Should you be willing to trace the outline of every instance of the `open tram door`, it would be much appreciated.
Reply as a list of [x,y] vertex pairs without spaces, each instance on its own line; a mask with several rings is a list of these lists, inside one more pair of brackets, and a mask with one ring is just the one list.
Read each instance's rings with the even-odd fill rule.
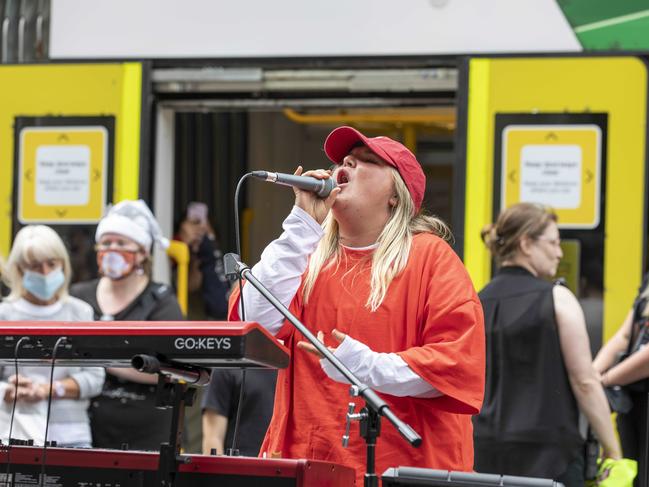
[[497,58],[479,57],[466,60],[462,68],[461,96],[465,97],[459,111],[459,143],[466,152],[466,208],[463,245],[465,263],[478,290],[492,278],[492,261],[480,237],[483,226],[494,221],[500,210],[521,201],[539,202],[553,207],[558,214],[564,257],[558,271],[584,306],[593,349],[597,350],[620,326],[632,304],[646,268],[647,228],[647,64],[645,59],[628,56],[599,56],[557,57],[540,56],[536,57]]
[[[463,202],[455,197],[455,159],[454,144],[457,71],[453,62],[436,63],[428,59],[407,62],[401,59],[391,61],[366,59],[364,67],[358,68],[355,61],[320,61],[317,68],[304,60],[295,62],[261,61],[252,67],[223,66],[218,68],[188,67],[169,62],[155,62],[152,71],[154,146],[151,203],[165,233],[171,234],[185,217],[189,202],[198,201],[208,206],[210,223],[216,234],[221,252],[235,251],[234,195],[237,183],[243,174],[253,170],[263,170],[292,173],[299,164],[308,169],[331,166],[321,147],[327,135],[336,126],[351,125],[371,136],[387,135],[399,140],[414,151],[429,179],[423,206],[459,228],[453,217]],[[249,179],[242,187],[239,202],[242,259],[253,265],[266,245],[276,236],[295,199],[292,190]],[[190,316],[199,316],[200,307],[190,292]]]
[[[424,207],[450,221],[462,204],[461,197],[455,197],[456,173],[454,152],[456,71],[454,63],[433,63],[430,59],[405,62],[401,59],[391,61],[366,59],[361,68],[355,60],[282,62],[269,60],[245,67],[225,63],[218,67],[186,66],[172,62],[154,62],[152,71],[154,152],[152,177],[151,204],[165,234],[171,234],[185,216],[189,202],[198,201],[209,206],[209,222],[216,232],[221,252],[236,251],[234,197],[237,183],[243,174],[254,169],[291,173],[299,163],[309,169],[331,166],[322,149],[326,135],[338,125],[353,125],[369,135],[387,135],[400,140],[414,151],[429,177]],[[239,203],[242,259],[249,265],[256,263],[264,247],[279,234],[282,223],[294,202],[293,190],[249,179],[242,187]],[[187,451],[201,451],[201,410],[188,410]],[[204,321],[205,299],[199,286],[189,292],[188,318]],[[158,280],[170,269],[159,267]]]

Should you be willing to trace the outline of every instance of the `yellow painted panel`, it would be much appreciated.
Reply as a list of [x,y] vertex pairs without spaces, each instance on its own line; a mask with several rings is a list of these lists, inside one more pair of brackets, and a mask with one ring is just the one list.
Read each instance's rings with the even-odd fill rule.
[[556,278],[563,278],[567,286],[574,294],[578,293],[580,273],[581,241],[576,239],[564,240],[561,241],[561,247],[563,254],[562,258],[557,269]]
[[494,118],[491,114],[491,92],[490,73],[491,61],[487,59],[475,59],[470,62],[469,80],[467,146],[465,229],[465,238],[464,261],[477,289],[481,288],[489,279],[491,271],[491,260],[489,254],[480,237],[480,230],[491,220],[493,183],[493,142],[486,136],[494,132]]
[[0,212],[5,218],[0,219],[0,254],[6,256],[10,247],[11,231],[14,151],[14,117],[19,116],[90,116],[113,115],[116,119],[114,163],[114,172],[119,179],[115,181],[113,197],[117,200],[138,197],[138,172],[139,166],[142,63],[109,63],[99,64],[0,65],[0,162]]
[[142,104],[141,100],[142,86],[142,72],[141,65],[132,63],[124,65],[121,105],[121,120],[118,120],[116,130],[118,134],[116,148],[120,153],[122,157],[121,163],[116,166],[114,193],[116,202],[125,199],[138,199],[140,135]]
[[641,279],[643,246],[642,228],[645,197],[645,164],[647,85],[647,68],[641,60],[631,57],[581,57],[577,58],[545,58],[475,59],[470,61],[469,85],[469,109],[467,139],[467,186],[465,238],[465,261],[477,288],[483,287],[489,279],[489,255],[480,246],[479,232],[484,225],[491,222],[494,139],[494,118],[496,113],[530,113],[595,112],[608,113],[607,178],[605,207],[606,219],[606,239],[604,261],[604,337],[610,337],[627,313]]
[[171,240],[166,252],[168,256],[174,260],[177,266],[176,280],[177,298],[180,307],[184,315],[187,316],[188,296],[188,279],[190,256],[189,248],[187,244],[178,240]]

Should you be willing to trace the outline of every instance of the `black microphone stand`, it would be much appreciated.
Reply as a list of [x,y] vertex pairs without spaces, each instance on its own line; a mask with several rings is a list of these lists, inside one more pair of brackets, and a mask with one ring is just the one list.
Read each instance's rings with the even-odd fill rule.
[[385,417],[392,423],[404,439],[414,447],[419,447],[422,439],[412,428],[393,413],[386,402],[381,399],[371,388],[364,384],[309,331],[252,273],[250,268],[240,260],[239,255],[229,253],[224,256],[224,264],[226,276],[244,279],[251,285],[289,321],[318,351],[352,384],[350,388],[350,395],[363,397],[366,406],[357,414],[353,414],[354,403],[350,403],[347,418],[346,433],[342,440],[345,447],[349,438],[350,420],[360,420],[360,434],[365,440],[367,447],[367,465],[364,480],[364,487],[378,487],[378,477],[375,470],[375,456],[376,440],[380,433],[380,416]]

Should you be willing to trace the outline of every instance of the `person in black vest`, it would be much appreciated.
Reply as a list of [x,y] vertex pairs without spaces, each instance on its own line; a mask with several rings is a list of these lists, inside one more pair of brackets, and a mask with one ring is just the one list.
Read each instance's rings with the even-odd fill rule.
[[486,346],[486,382],[485,399],[481,413],[474,418],[475,469],[479,472],[552,478],[563,482],[567,487],[584,485],[584,462],[583,441],[578,428],[579,409],[583,412],[603,447],[602,456],[620,459],[620,448],[614,433],[608,404],[597,374],[592,366],[588,337],[583,313],[575,296],[565,287],[547,280],[555,275],[562,254],[556,215],[544,206],[528,203],[520,203],[502,212],[494,224],[482,231],[482,238],[500,266],[498,273],[479,294],[485,314]]
[[[97,262],[102,278],[75,284],[69,293],[85,301],[93,307],[95,320],[110,321],[183,321],[183,315],[172,289],[165,285],[151,281],[151,252],[154,241],[165,248],[169,243],[162,235],[158,224],[145,202],[140,200],[121,202],[112,207],[97,227],[96,237]],[[105,448],[120,448],[126,443],[130,449],[145,450],[158,450],[161,442],[168,441],[171,417],[170,411],[155,408],[156,375],[142,373],[126,368],[108,368],[103,393],[92,401],[89,410],[94,447]]]
[[618,409],[617,424],[624,456],[638,461],[638,475],[636,485],[649,486],[648,444],[649,434],[647,418],[649,414],[648,407],[649,385],[649,334],[649,275],[646,275],[633,305],[618,331],[604,346],[597,355],[593,363],[594,367],[601,375],[601,383],[605,387],[623,386],[631,401],[624,411]]

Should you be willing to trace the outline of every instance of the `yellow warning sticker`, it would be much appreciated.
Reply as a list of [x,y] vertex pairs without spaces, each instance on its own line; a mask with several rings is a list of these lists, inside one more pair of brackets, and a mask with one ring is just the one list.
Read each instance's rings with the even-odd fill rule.
[[106,203],[108,143],[108,133],[106,128],[101,126],[75,127],[29,127],[22,129],[19,135],[18,194],[18,217],[21,223],[95,223],[102,217]]
[[558,215],[560,228],[596,228],[600,221],[601,148],[601,129],[598,125],[582,124],[580,125],[510,125],[503,131],[502,140],[501,205],[505,208],[520,202],[531,202],[540,203],[552,207]]

